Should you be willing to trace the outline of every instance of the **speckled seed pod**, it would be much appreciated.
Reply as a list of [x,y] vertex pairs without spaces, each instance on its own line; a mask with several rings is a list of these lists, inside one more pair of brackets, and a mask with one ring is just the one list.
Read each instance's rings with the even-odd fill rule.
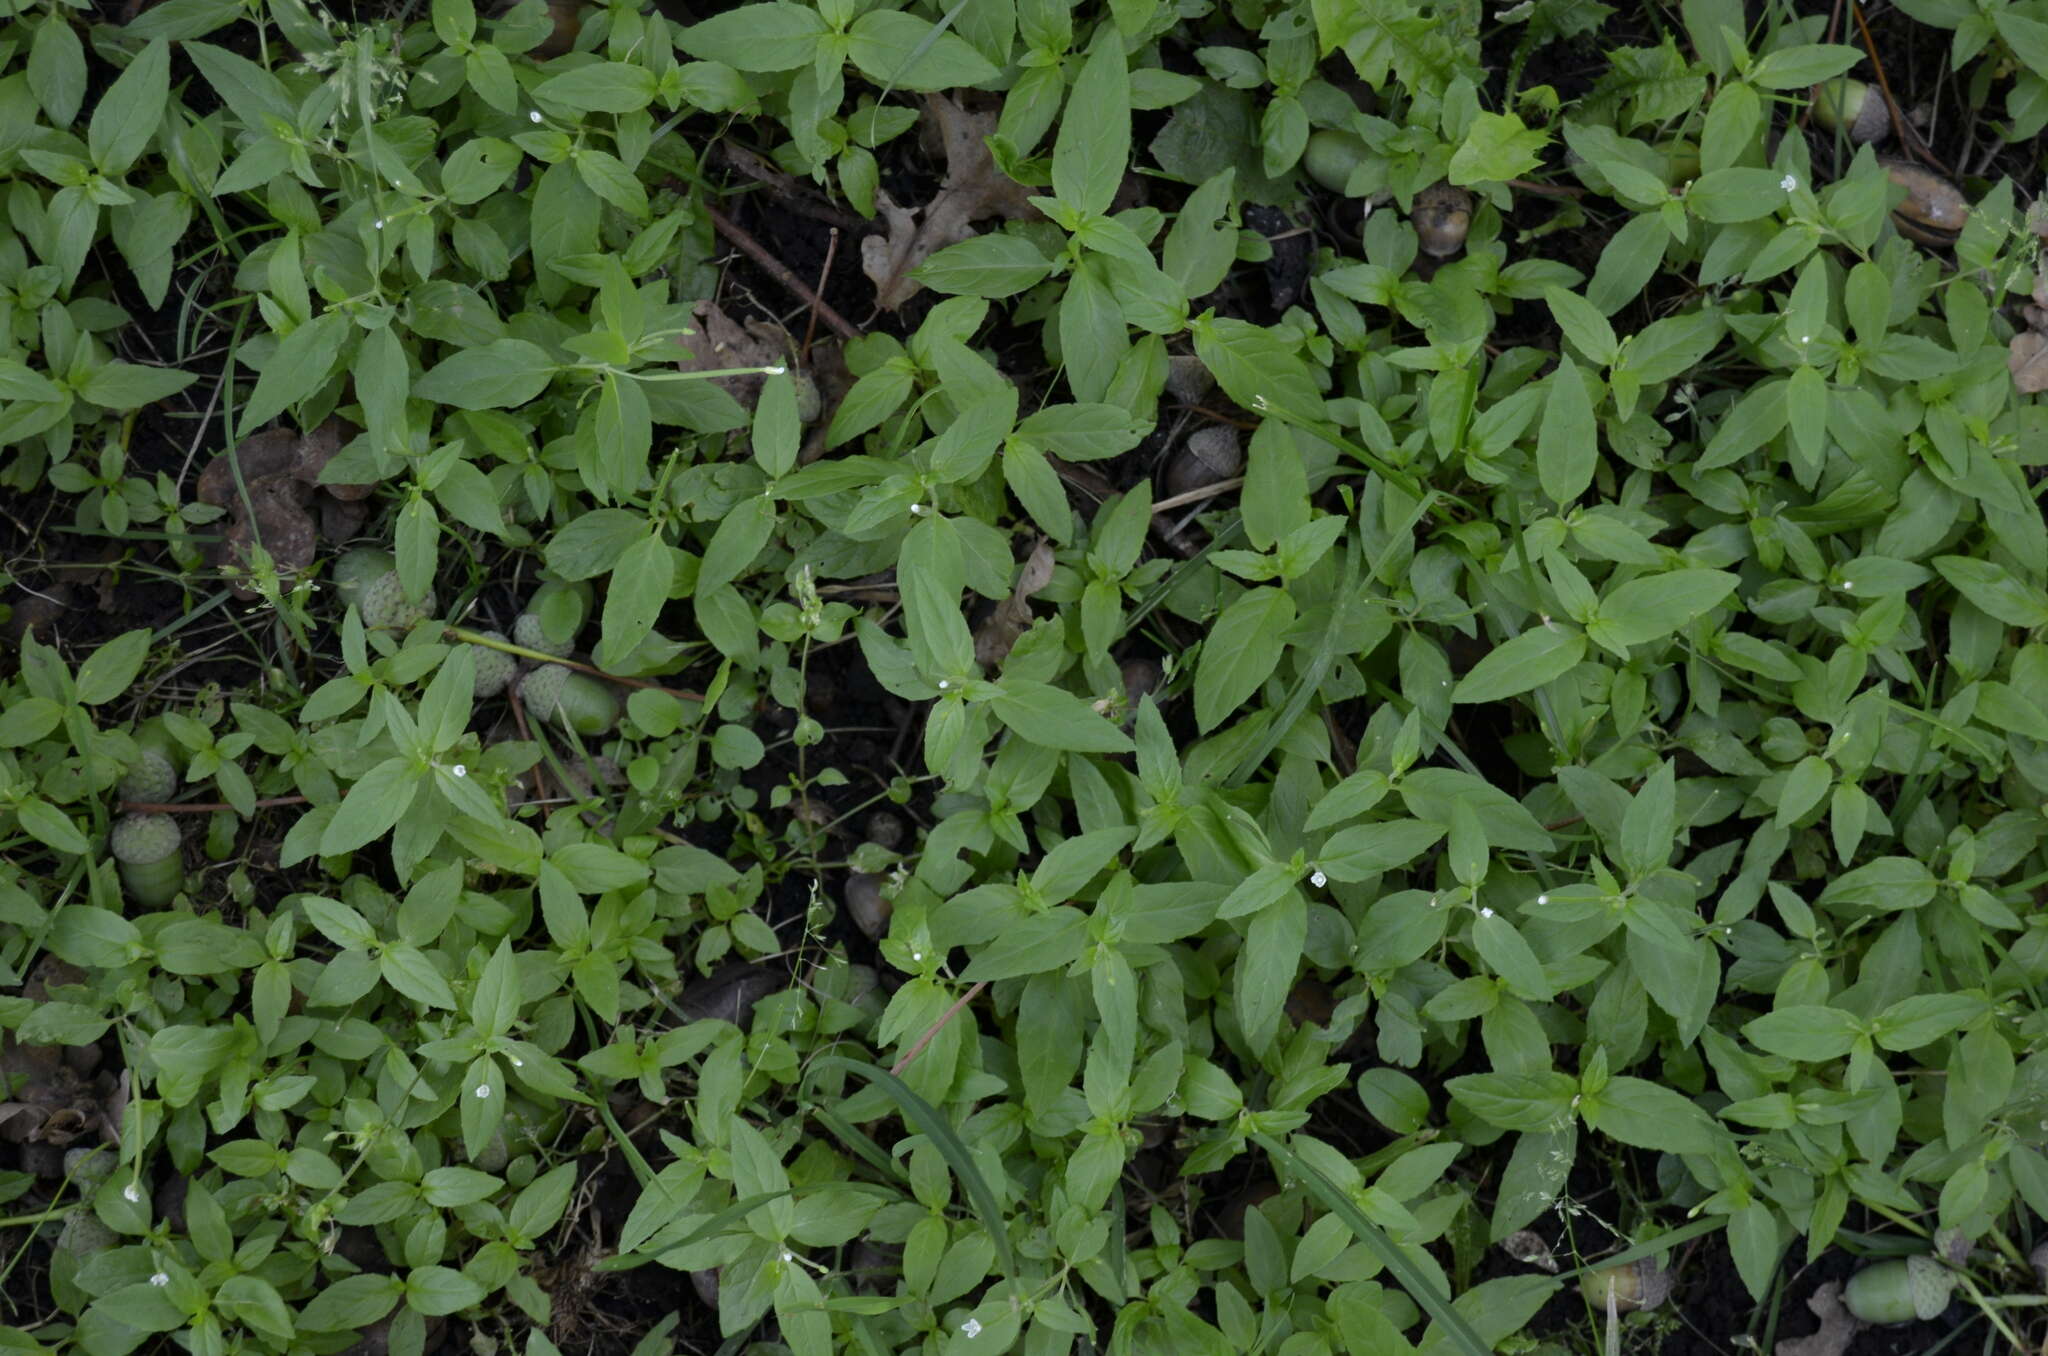
[[[474,658],[474,697],[479,700],[496,697],[508,687],[517,674],[517,662],[514,656],[504,651],[489,646],[472,644],[470,648]],[[502,633],[492,630],[479,633],[493,640],[503,642],[507,639]]]
[[1816,89],[1813,108],[1816,121],[1828,131],[1842,131],[1851,142],[1857,144],[1877,144],[1886,139],[1891,129],[1889,113],[1880,94],[1865,83],[1848,77],[1841,77],[1824,83]]
[[867,815],[863,826],[865,839],[891,851],[900,848],[904,840],[904,825],[900,818],[885,810],[876,810]]
[[1165,497],[1174,497],[1215,484],[1239,474],[1244,464],[1244,457],[1237,431],[1226,425],[1209,425],[1195,431],[1169,461],[1164,478]]
[[597,680],[559,665],[546,665],[527,674],[520,684],[521,699],[537,718],[550,720],[581,735],[598,735],[608,732],[616,722],[619,705],[608,687]]
[[1933,1320],[1947,1308],[1956,1276],[1932,1256],[1918,1255],[1881,1261],[1861,1270],[1851,1277],[1844,1291],[1844,1302],[1851,1315],[1865,1323],[1881,1325]]
[[344,605],[360,605],[364,591],[375,581],[396,570],[395,557],[388,551],[379,548],[359,547],[345,552],[335,561],[330,575],[335,589]]
[[148,804],[164,803],[175,793],[178,783],[177,771],[170,758],[153,748],[144,748],[137,762],[130,768],[119,784],[117,792],[123,801]]
[[137,904],[149,908],[161,908],[170,904],[184,885],[181,835],[174,817],[166,814],[130,814],[117,821],[110,834],[109,849],[116,862],[126,892]]
[[1581,1292],[1597,1311],[1612,1307],[1617,1313],[1657,1307],[1667,1300],[1673,1288],[1672,1273],[1657,1264],[1653,1258],[1646,1257],[1587,1273],[1581,1278]]
[[1920,243],[1938,248],[1951,246],[1969,220],[1970,203],[1956,187],[1920,166],[1897,160],[1880,161],[1894,184],[1904,187],[1907,196],[1893,209],[1893,221],[1903,235]]
[[431,588],[423,598],[416,601],[407,597],[396,571],[391,571],[370,582],[363,590],[357,607],[365,626],[371,629],[398,632],[408,631],[432,614],[437,604]]
[[1456,254],[1465,246],[1475,202],[1468,191],[1441,182],[1417,193],[1410,221],[1416,231],[1422,251],[1432,257],[1445,258]]
[[535,612],[520,613],[515,622],[513,642],[523,648],[559,658],[567,656],[573,648],[573,638],[558,640],[548,635],[539,616]]

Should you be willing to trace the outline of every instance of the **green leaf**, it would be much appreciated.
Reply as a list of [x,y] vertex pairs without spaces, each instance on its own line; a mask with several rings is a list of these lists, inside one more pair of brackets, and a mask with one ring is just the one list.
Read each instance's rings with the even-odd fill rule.
[[2004,567],[1992,561],[1957,555],[1935,557],[1933,564],[1945,580],[1977,608],[1993,618],[2008,625],[2030,628],[2048,626],[2048,593],[2021,580]]
[[935,252],[913,271],[913,276],[937,292],[995,299],[1008,297],[1033,287],[1047,276],[1052,268],[1037,246],[1023,236],[988,232]]
[[250,432],[318,390],[331,374],[344,342],[350,336],[354,324],[346,313],[333,309],[301,325],[281,341],[262,370],[254,390],[240,413],[240,428]]
[[1578,1094],[1578,1081],[1558,1071],[1535,1073],[1493,1073],[1459,1076],[1444,1084],[1454,1098],[1486,1122],[1507,1130],[1545,1131],[1569,1126],[1573,1118],[1572,1099]]
[[88,131],[89,154],[101,173],[114,178],[124,174],[137,160],[162,121],[169,89],[169,52],[167,42],[160,37],[147,45],[95,103]]
[[1548,392],[1539,428],[1537,457],[1539,477],[1544,493],[1560,506],[1573,502],[1590,486],[1599,463],[1599,442],[1593,407],[1578,367],[1567,357],[1560,357],[1556,370],[1548,380]]
[[1065,967],[1079,957],[1087,944],[1088,916],[1077,909],[1059,906],[1010,926],[999,938],[974,957],[961,978],[974,983],[1016,978]]
[[481,410],[516,407],[534,399],[545,389],[558,368],[548,354],[537,345],[524,340],[504,338],[483,346],[456,352],[424,374],[414,386],[414,395],[422,400],[468,410]]
[[541,82],[532,92],[537,102],[557,104],[575,112],[631,113],[643,109],[654,100],[658,87],[656,76],[644,66],[619,62],[598,62],[579,67]]
[[1588,629],[1594,640],[1612,649],[1622,650],[1663,638],[1679,630],[1723,601],[1740,581],[1733,573],[1703,569],[1683,569],[1624,583],[1600,599],[1597,616]]
[[1751,67],[1748,76],[1749,82],[1767,89],[1784,90],[1802,89],[1829,79],[1848,70],[1864,57],[1861,48],[1840,44],[1810,44],[1781,48],[1765,55]]
[[1056,140],[1052,169],[1053,192],[1064,204],[1083,218],[1106,215],[1123,180],[1130,159],[1131,131],[1128,65],[1122,43],[1104,33],[1096,43],[1069,96]]
[[1711,1154],[1726,1139],[1702,1109],[1679,1092],[1639,1078],[1616,1076],[1596,1096],[1587,1098],[1580,1109],[1588,1125],[1605,1135],[1635,1147],[1686,1154]]
[[409,809],[423,779],[423,773],[406,757],[393,757],[373,768],[353,785],[321,836],[319,851],[322,856],[334,856],[355,850],[388,832]]
[[[626,549],[613,570],[608,584],[601,628],[601,641],[597,654],[600,665],[619,665],[648,637],[669,597],[674,575],[675,554],[659,533],[650,534]],[[736,513],[721,523],[721,534],[726,524],[743,515]]]
[[1281,588],[1259,588],[1245,592],[1219,615],[1205,639],[1196,672],[1196,722],[1202,732],[1213,730],[1249,700],[1277,667],[1285,649],[1283,638],[1297,616],[1293,599]]
[[997,69],[960,36],[941,30],[928,21],[895,10],[875,9],[863,14],[848,31],[847,58],[864,73],[886,88],[931,91],[983,84],[999,77]]
[[1353,826],[1330,836],[1316,860],[1317,867],[1332,879],[1343,882],[1355,882],[1408,864],[1442,838],[1447,831],[1446,825],[1410,819]]
[[1498,701],[1530,691],[1560,677],[1576,665],[1584,655],[1587,645],[1585,634],[1556,622],[1539,624],[1490,651],[1458,683],[1451,696],[1455,704]]
[[1848,1053],[1861,1033],[1861,1024],[1853,1014],[1833,1007],[1805,1004],[1781,1008],[1747,1023],[1742,1029],[1745,1036],[1759,1048],[1769,1053],[1804,1062],[1815,1063],[1836,1059]]
[[1306,900],[1297,891],[1287,890],[1280,898],[1251,917],[1243,948],[1234,966],[1235,997],[1239,1026],[1254,1050],[1262,1050],[1270,1043],[1278,1027],[1280,1013],[1293,987],[1307,937],[1308,917]]
[[1463,186],[1523,177],[1541,162],[1542,151],[1550,139],[1547,131],[1528,128],[1518,116],[1482,112],[1477,114],[1451,159],[1447,176],[1451,184]]
[[812,5],[790,3],[747,4],[681,30],[675,44],[693,57],[722,63],[742,71],[773,72],[797,69],[811,62],[828,27]]
[[1090,703],[1068,692],[1043,683],[1005,675],[990,706],[997,718],[1023,739],[1053,749],[1087,753],[1126,753],[1134,751],[1129,738]]
[[1197,355],[1229,397],[1248,410],[1261,411],[1270,407],[1310,422],[1321,420],[1324,404],[1307,367],[1292,349],[1267,328],[1242,320],[1205,315],[1190,324]]

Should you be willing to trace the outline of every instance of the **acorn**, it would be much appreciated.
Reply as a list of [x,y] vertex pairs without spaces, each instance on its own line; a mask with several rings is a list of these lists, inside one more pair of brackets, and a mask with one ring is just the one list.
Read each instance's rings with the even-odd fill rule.
[[1580,1282],[1581,1292],[1596,1309],[1626,1312],[1657,1307],[1667,1300],[1673,1289],[1672,1273],[1658,1264],[1653,1257],[1642,1257],[1633,1261],[1601,1268],[1584,1274]]
[[[480,700],[494,697],[502,693],[516,677],[518,667],[516,658],[506,651],[489,646],[471,643],[469,647],[475,659],[473,696]],[[493,629],[479,633],[495,641],[505,642],[507,637]]]
[[1237,431],[1226,425],[1207,425],[1191,434],[1168,463],[1164,476],[1165,497],[1175,497],[1216,484],[1239,474],[1244,466],[1244,456]]
[[869,937],[878,938],[887,933],[893,909],[892,902],[883,894],[880,877],[869,873],[854,872],[848,875],[843,897],[847,913],[858,928]]
[[876,810],[868,815],[864,822],[863,828],[866,840],[892,851],[900,848],[904,840],[905,830],[901,819],[886,810]]
[[1190,405],[1200,403],[1214,387],[1214,376],[1198,356],[1191,354],[1176,354],[1169,357],[1165,389],[1177,402]]
[[1469,231],[1474,204],[1472,197],[1466,190],[1441,182],[1418,192],[1410,217],[1423,252],[1435,258],[1448,258],[1463,249]]
[[181,834],[173,817],[166,814],[128,814],[116,822],[109,837],[109,849],[116,861],[125,890],[136,903],[152,909],[168,906],[184,886]]
[[176,791],[179,779],[177,770],[171,759],[156,748],[144,746],[136,763],[131,766],[118,785],[118,796],[125,802],[155,804],[166,802]]
[[1902,234],[1922,244],[1938,248],[1952,245],[1969,220],[1970,204],[1958,188],[1922,167],[1902,161],[1888,159],[1880,161],[1892,182],[1906,189],[1906,197],[1892,210],[1893,221]]
[[1889,112],[1881,95],[1864,82],[1847,77],[1839,77],[1815,87],[1813,107],[1815,118],[1826,130],[1843,132],[1849,141],[1856,144],[1879,144],[1889,136],[1891,129]]
[[1320,128],[1312,133],[1304,150],[1302,164],[1311,177],[1324,188],[1335,193],[1346,194],[1352,175],[1372,152],[1363,139],[1352,133]]
[[618,703],[609,688],[597,680],[559,665],[545,665],[527,674],[518,687],[521,699],[538,718],[551,720],[582,735],[598,735],[608,732],[618,719]]
[[1885,1325],[1932,1320],[1947,1308],[1957,1276],[1933,1256],[1924,1254],[1882,1261],[1862,1269],[1851,1277],[1844,1291],[1844,1302],[1850,1314],[1863,1323]]

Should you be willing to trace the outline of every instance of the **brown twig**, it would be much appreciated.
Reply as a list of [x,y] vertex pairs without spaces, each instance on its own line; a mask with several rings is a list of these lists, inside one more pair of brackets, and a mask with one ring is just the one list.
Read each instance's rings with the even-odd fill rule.
[[900,1076],[926,1047],[952,1020],[958,1013],[987,987],[988,981],[981,981],[973,985],[942,1014],[892,1067],[890,1071],[893,1075]]
[[1196,503],[1237,488],[1244,484],[1244,478],[1239,475],[1186,491],[1155,503],[1152,510],[1156,515],[1176,508]]
[[1586,195],[1586,190],[1581,187],[1547,184],[1524,179],[1511,179],[1505,182],[1512,188],[1537,195],[1579,199]]
[[705,210],[719,233],[744,253],[793,295],[812,306],[817,314],[843,339],[850,340],[862,337],[862,332],[793,273],[763,245],[722,213],[707,204]]
[[[237,810],[234,806],[221,802],[161,803],[124,801],[119,803],[124,811],[136,813],[208,813]],[[254,808],[260,809],[305,804],[307,799],[300,794],[256,800]]]
[[[840,230],[834,226],[829,233],[827,250],[816,287],[817,298],[821,298],[827,285],[835,261],[840,239]],[[804,338],[800,349],[799,364],[807,364],[810,350],[819,314],[818,307],[824,303],[815,299],[808,316]]]
[[1850,0],[1849,8],[1861,35],[1869,61],[1877,77],[1878,85],[1892,125],[1902,147],[1948,178],[1955,178],[1954,173],[1946,167],[1904,119],[1899,104],[1890,87],[1885,69],[1877,54],[1875,44],[1860,4],[1855,0]]

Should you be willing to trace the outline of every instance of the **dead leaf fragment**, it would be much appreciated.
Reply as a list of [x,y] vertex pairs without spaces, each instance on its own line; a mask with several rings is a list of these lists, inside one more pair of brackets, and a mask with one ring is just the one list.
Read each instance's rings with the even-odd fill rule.
[[2014,336],[2009,345],[2008,367],[2018,392],[2022,394],[2034,394],[2048,391],[2048,334],[2030,330]]
[[[789,366],[794,346],[787,331],[769,320],[751,319],[744,326],[734,320],[715,302],[701,299],[693,305],[696,333],[676,339],[688,355],[676,364],[683,373],[723,371],[731,368]],[[710,378],[748,411],[754,410],[766,375],[756,374]]]
[[[328,466],[348,438],[348,429],[332,418],[304,436],[285,426],[263,430],[244,438],[235,448],[214,458],[202,473],[195,492],[199,502],[230,511],[226,528],[210,552],[211,563],[217,568],[245,573],[259,542],[286,580],[311,564],[321,534],[337,541],[355,533],[367,511],[362,502],[375,488],[373,484],[323,483]],[[230,586],[237,597],[247,600],[260,595],[238,578]],[[317,526],[311,511],[317,508],[321,516]]]
[[1001,664],[1033,619],[1028,600],[1050,583],[1055,565],[1050,539],[1041,537],[1025,561],[1012,594],[994,608],[975,633],[975,660],[986,670]]
[[877,196],[877,209],[887,227],[886,236],[870,235],[862,241],[862,269],[877,286],[877,306],[894,311],[923,289],[910,274],[935,252],[976,235],[970,223],[992,217],[1016,220],[1036,218],[1039,214],[1028,200],[1036,191],[1009,178],[996,167],[985,141],[996,129],[998,118],[994,112],[971,112],[942,94],[926,99],[925,136],[945,158],[946,177],[937,195],[920,211],[901,207],[885,191]]
[[1807,1302],[1808,1309],[1820,1319],[1820,1327],[1812,1334],[1801,1338],[1778,1341],[1774,1349],[1774,1356],[1844,1356],[1856,1334],[1863,1325],[1848,1312],[1842,1301],[1842,1282],[1832,1281],[1819,1287]]

